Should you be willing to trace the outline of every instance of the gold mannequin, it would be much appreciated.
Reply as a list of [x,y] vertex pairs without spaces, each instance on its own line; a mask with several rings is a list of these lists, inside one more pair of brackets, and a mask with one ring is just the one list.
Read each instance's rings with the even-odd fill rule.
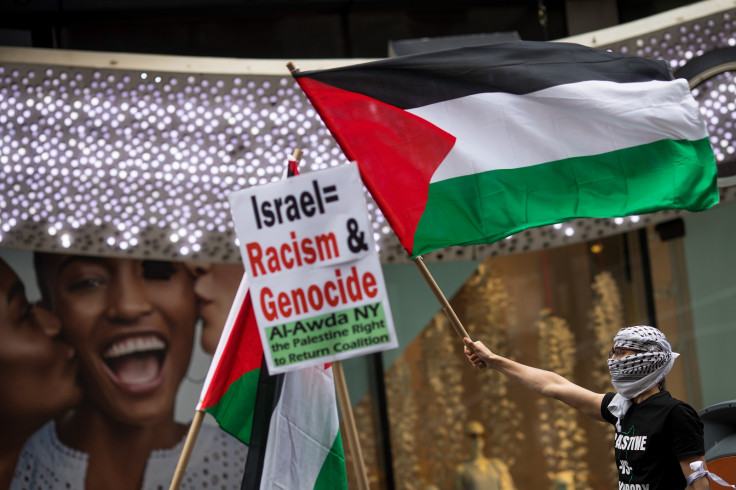
[[469,460],[458,465],[455,474],[455,490],[515,490],[514,484],[506,464],[497,458],[487,458],[483,453],[485,442],[485,431],[482,425],[476,421],[471,421],[466,424],[465,432],[470,439],[471,449],[471,456]]

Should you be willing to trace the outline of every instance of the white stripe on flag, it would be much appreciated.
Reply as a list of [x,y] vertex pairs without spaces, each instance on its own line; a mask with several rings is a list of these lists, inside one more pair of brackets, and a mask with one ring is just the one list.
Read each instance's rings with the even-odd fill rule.
[[557,86],[521,96],[505,93],[484,93],[424,106],[410,111],[456,137],[456,144],[433,175],[431,182],[492,170],[520,168],[568,158],[600,154],[666,139],[695,141],[707,137],[707,130],[700,116],[699,109],[684,78],[671,81],[653,81],[623,84],[603,81],[588,81]]
[[216,370],[219,365],[221,357],[233,328],[248,291],[249,285],[248,275],[246,271],[242,278],[232,305],[222,332],[214,355],[204,382],[196,409],[198,411],[202,409],[202,404]]
[[281,395],[272,415],[266,448],[260,490],[309,490],[313,489],[318,476],[338,433],[339,424],[332,368],[319,365],[285,373]]

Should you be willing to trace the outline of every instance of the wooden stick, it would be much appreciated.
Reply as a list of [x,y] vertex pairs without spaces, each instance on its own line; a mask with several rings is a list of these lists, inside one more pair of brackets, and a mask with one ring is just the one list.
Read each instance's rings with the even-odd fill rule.
[[[354,419],[342,365],[339,361],[332,363],[333,374],[335,381],[336,391],[345,423],[346,436],[349,449],[353,457],[353,463],[359,490],[369,490],[367,474],[359,441],[357,430]],[[298,163],[301,158],[303,152],[299,149],[295,149],[293,157]],[[292,74],[296,73],[300,70],[290,61],[287,65]]]
[[353,463],[354,469],[358,483],[358,490],[369,490],[369,486],[367,474],[359,441],[357,430],[353,416],[352,408],[348,393],[344,374],[341,362],[335,360],[332,365],[338,399],[345,424],[346,435],[348,446],[353,457]]
[[[296,162],[296,166],[295,173],[298,174],[298,170],[299,164],[303,155],[303,151],[301,149],[297,148],[293,151],[290,162],[292,160]],[[288,169],[287,167],[287,172],[284,174],[289,177]],[[291,164],[287,162],[287,166]]]
[[[195,443],[204,418],[204,411],[196,411],[193,419],[172,480],[169,490],[179,490],[186,469]],[[298,164],[303,156],[302,150],[297,148],[292,152],[292,157]]]
[[[470,337],[457,316],[451,306],[434,280],[429,271],[424,264],[421,257],[417,257],[412,259],[437,299],[440,303],[444,312],[458,335],[462,338],[466,337]],[[290,60],[286,65],[292,75],[299,73],[300,69]]]
[[174,474],[169,490],[179,490],[187,466],[205,415],[204,411],[196,411],[192,422]]
[[456,332],[461,338],[470,337],[452,308],[448,301],[431,275],[421,257],[417,257],[411,260],[417,267],[437,299],[441,305],[443,310]]
[[[358,478],[358,490],[369,490],[366,471],[358,439],[349,398],[340,361],[332,363],[338,397],[346,425],[348,445],[354,457],[355,472]],[[456,332],[461,338],[470,337],[452,308],[424,264],[421,257],[416,257],[413,261],[440,303],[442,308]],[[286,65],[292,76],[300,72],[299,68],[290,60]]]

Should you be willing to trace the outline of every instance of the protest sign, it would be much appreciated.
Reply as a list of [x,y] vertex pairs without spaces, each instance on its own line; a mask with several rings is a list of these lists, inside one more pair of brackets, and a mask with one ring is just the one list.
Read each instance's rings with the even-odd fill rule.
[[229,197],[243,262],[250,279],[251,295],[269,372],[274,374],[398,347],[379,258],[375,246],[360,179],[356,165],[351,164],[298,176],[232,193]]

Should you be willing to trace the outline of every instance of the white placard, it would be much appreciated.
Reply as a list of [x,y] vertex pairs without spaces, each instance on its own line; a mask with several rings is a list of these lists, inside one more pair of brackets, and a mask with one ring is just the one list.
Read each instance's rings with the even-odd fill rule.
[[229,198],[244,265],[250,279],[251,295],[269,371],[274,374],[398,347],[381,267],[374,241],[357,166],[350,164],[298,176],[232,193]]

